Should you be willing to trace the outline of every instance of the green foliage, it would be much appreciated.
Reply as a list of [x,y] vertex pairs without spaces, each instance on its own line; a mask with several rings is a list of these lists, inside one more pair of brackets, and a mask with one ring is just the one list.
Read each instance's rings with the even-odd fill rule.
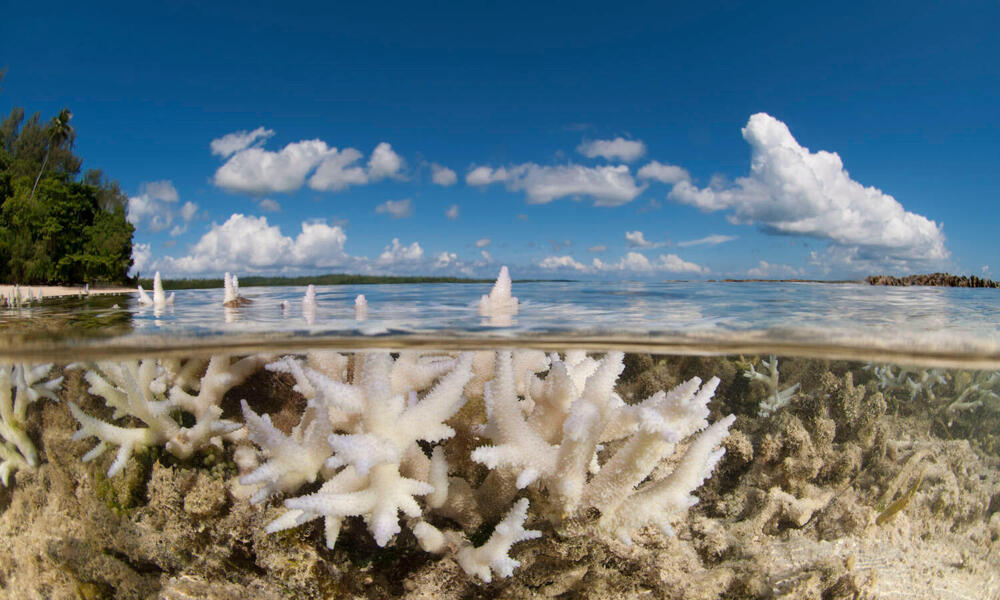
[[126,219],[127,198],[116,183],[108,180],[100,171],[92,170],[79,177],[82,160],[71,152],[75,133],[69,123],[72,114],[65,108],[45,126],[41,125],[40,115],[36,114],[25,121],[23,108],[15,108],[0,124],[0,275],[0,281],[30,285],[91,282],[120,283],[128,280],[127,273],[132,264],[132,237],[135,229]]

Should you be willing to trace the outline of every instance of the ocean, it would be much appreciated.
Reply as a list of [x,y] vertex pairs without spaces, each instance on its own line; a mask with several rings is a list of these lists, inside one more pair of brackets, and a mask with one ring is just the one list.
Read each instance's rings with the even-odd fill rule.
[[[0,492],[0,594],[13,598],[390,598],[1000,598],[1000,299],[995,290],[777,282],[514,282],[515,310],[504,302],[480,306],[487,284],[316,286],[314,303],[303,304],[304,287],[242,288],[246,303],[227,309],[222,290],[179,290],[171,304],[142,307],[133,296],[81,297],[0,309],[0,436],[5,483]],[[354,305],[359,294],[367,299],[364,315]]]

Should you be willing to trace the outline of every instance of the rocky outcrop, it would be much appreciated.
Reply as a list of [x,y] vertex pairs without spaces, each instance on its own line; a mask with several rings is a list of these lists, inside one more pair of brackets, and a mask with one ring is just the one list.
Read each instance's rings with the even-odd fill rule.
[[974,276],[962,276],[945,273],[933,273],[920,275],[910,275],[900,278],[887,275],[871,275],[864,280],[871,285],[902,286],[912,286],[916,285],[923,286],[963,287],[976,288],[1000,288],[1000,283],[995,281]]

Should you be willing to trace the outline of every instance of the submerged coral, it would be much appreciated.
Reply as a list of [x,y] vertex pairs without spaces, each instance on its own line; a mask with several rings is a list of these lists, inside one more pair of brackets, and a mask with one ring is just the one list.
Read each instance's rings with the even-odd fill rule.
[[779,389],[779,382],[778,361],[776,356],[771,355],[769,361],[761,361],[768,370],[768,375],[757,371],[751,363],[749,369],[744,372],[744,376],[751,381],[759,381],[764,383],[768,390],[768,395],[760,404],[759,412],[761,416],[769,416],[788,404],[800,387],[799,382],[784,389]]
[[10,366],[0,366],[0,480],[6,486],[13,471],[21,469],[30,469],[37,466],[37,450],[25,430],[26,413],[29,404],[43,397],[56,400],[56,391],[60,388],[63,377],[57,377],[48,381],[43,381],[51,370],[52,364],[34,365],[19,364]]
[[[121,471],[134,451],[147,447],[163,445],[173,455],[184,459],[208,444],[221,444],[220,436],[237,431],[242,425],[221,418],[222,410],[219,406],[226,391],[239,384],[266,362],[266,356],[251,356],[233,361],[230,357],[219,355],[205,361],[193,359],[186,362],[146,360],[117,362],[111,361],[98,362],[85,372],[84,379],[90,384],[89,393],[102,397],[113,411],[112,420],[130,416],[143,422],[145,427],[128,427],[109,423],[89,415],[71,401],[69,405],[73,415],[80,422],[80,428],[74,436],[75,440],[96,437],[99,443],[83,457],[85,461],[96,459],[111,445],[118,446],[117,456],[107,472],[110,477]],[[180,418],[184,414],[195,420],[192,425],[184,425]]]
[[[534,485],[547,492],[548,504],[540,512],[564,518],[591,508],[602,512],[596,527],[629,542],[634,531],[650,523],[669,533],[673,521],[696,501],[691,493],[708,477],[723,451],[717,449],[734,417],[719,420],[696,439],[668,477],[639,486],[681,440],[707,427],[707,405],[717,382],[692,380],[668,393],[663,391],[634,406],[626,405],[612,390],[622,367],[622,354],[610,353],[597,362],[580,353],[571,353],[566,362],[555,354],[544,379],[526,369],[520,398],[514,368],[518,352],[498,351],[493,362],[494,372],[484,389],[486,424],[454,423],[493,443],[474,450],[469,457],[493,471],[478,490],[462,479],[450,477],[444,442],[457,433],[449,421],[465,404],[463,392],[473,375],[474,354],[464,353],[453,358],[404,352],[395,360],[386,352],[362,352],[352,356],[351,378],[345,382],[342,371],[323,373],[297,358],[286,357],[268,368],[293,375],[308,404],[300,422],[288,436],[277,430],[266,416],[258,416],[244,402],[243,409],[251,440],[261,447],[266,461],[241,479],[242,485],[260,485],[252,500],[259,502],[278,492],[290,493],[319,478],[325,483],[314,493],[285,500],[286,513],[267,526],[272,533],[323,517],[328,548],[334,547],[346,517],[363,517],[378,546],[384,546],[400,532],[400,512],[425,551],[454,554],[465,571],[489,581],[488,570],[507,577],[513,564],[507,553],[514,542],[534,536],[521,528],[528,511],[528,499],[519,500],[487,545],[474,549],[461,530],[439,528],[430,522],[438,515],[469,524],[477,522],[476,515],[495,513],[521,489]],[[603,457],[600,444],[624,439],[616,453]],[[422,443],[434,448],[427,457]],[[516,480],[511,488],[507,473]]]

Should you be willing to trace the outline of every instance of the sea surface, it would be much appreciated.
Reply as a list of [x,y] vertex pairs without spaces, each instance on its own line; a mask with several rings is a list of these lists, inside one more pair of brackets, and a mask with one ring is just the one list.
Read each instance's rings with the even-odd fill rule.
[[[996,290],[930,287],[892,287],[849,284],[753,282],[515,282],[513,294],[520,299],[520,311],[509,317],[483,317],[477,311],[478,298],[491,290],[488,284],[407,284],[316,287],[316,310],[303,311],[304,287],[246,287],[239,292],[252,302],[239,308],[223,308],[221,289],[177,291],[174,304],[162,309],[139,305],[134,296],[99,296],[53,300],[16,309],[0,309],[0,356],[53,355],[78,351],[108,353],[250,345],[356,345],[360,337],[377,346],[404,343],[514,344],[583,343],[587,348],[659,346],[662,351],[686,353],[776,352],[829,357],[890,360],[925,364],[1000,367],[1000,296]],[[365,320],[355,320],[354,299],[363,293],[369,306]]]

